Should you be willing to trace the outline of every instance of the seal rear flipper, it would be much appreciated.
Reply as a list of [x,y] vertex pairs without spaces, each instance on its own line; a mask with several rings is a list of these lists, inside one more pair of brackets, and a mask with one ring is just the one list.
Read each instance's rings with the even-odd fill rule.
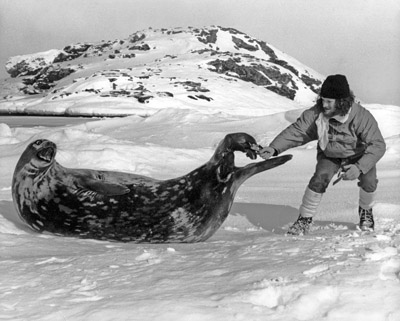
[[123,195],[129,193],[130,189],[124,185],[115,183],[111,183],[106,181],[90,178],[81,178],[78,182],[78,186],[82,188],[82,190],[85,190],[95,192],[95,193],[107,196],[119,195]]

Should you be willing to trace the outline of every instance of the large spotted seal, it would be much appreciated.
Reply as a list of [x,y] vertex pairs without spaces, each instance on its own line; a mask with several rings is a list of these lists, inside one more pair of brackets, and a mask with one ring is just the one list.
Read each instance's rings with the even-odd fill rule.
[[257,156],[253,146],[257,146],[254,138],[244,133],[229,134],[221,141],[212,157],[207,163],[184,176],[168,180],[156,180],[148,177],[122,172],[65,168],[55,161],[56,146],[53,142],[43,139],[32,142],[21,155],[13,175],[12,194],[15,206],[20,217],[32,228],[40,232],[48,232],[66,236],[128,242],[194,242],[203,241],[213,235],[227,217],[237,190],[244,181],[255,174],[280,165],[291,159],[292,155],[287,155],[249,164],[243,167],[236,167],[234,163],[234,151],[241,151],[254,160]]

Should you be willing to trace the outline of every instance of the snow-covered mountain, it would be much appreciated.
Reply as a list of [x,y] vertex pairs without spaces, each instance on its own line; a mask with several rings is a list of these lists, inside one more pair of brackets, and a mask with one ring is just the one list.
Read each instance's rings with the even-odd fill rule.
[[324,77],[273,46],[234,29],[213,26],[205,28],[150,29],[137,32],[124,39],[94,43],[82,43],[69,45],[60,50],[54,49],[44,52],[28,55],[12,57],[6,64],[6,70],[12,76],[1,84],[0,112],[4,113],[84,115],[89,111],[89,115],[149,115],[163,108],[216,109],[225,109],[236,114],[246,114],[246,106],[253,102],[259,106],[258,115],[264,115],[274,113],[273,107],[267,102],[271,100],[279,101],[289,109],[312,104],[315,99]]

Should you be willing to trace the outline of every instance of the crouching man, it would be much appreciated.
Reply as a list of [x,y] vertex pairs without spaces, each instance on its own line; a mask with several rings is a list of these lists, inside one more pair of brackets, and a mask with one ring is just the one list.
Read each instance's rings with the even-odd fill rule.
[[346,77],[342,75],[330,75],[323,83],[316,105],[309,109],[305,110],[295,122],[281,132],[269,145],[260,150],[260,156],[265,159],[275,156],[291,148],[303,145],[314,140],[318,140],[316,169],[305,191],[299,211],[300,215],[297,220],[289,229],[288,234],[293,235],[307,234],[321,200],[333,176],[341,170],[342,180],[358,180],[359,192],[359,224],[361,231],[374,231],[373,207],[378,182],[376,168],[376,163],[381,159],[385,152],[386,146],[376,121],[370,112],[355,102],[354,96],[349,87]]

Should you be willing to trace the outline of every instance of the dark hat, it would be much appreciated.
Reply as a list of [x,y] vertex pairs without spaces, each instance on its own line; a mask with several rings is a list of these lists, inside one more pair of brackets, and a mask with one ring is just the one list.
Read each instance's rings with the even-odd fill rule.
[[326,98],[337,99],[346,98],[350,96],[350,90],[349,85],[345,76],[343,75],[338,74],[336,75],[329,75],[323,83],[321,89],[320,96]]

